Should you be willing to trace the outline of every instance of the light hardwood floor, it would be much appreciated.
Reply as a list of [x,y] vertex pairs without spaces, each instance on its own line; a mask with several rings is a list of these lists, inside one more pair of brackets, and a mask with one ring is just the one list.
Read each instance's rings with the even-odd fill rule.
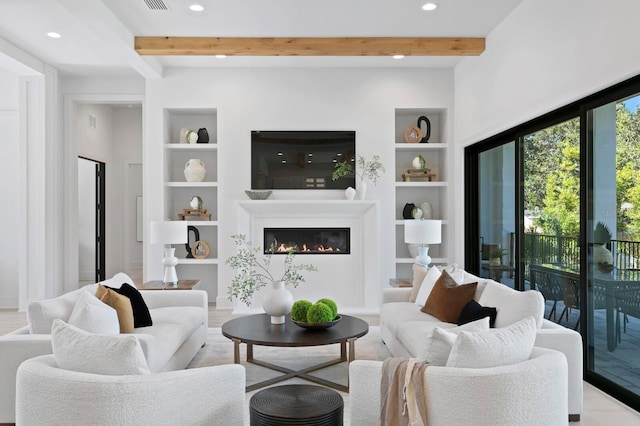
[[[584,387],[584,410],[580,422],[570,423],[574,426],[607,426],[611,425],[640,426],[640,414],[626,406],[585,382]],[[26,313],[13,310],[0,310],[0,335],[8,333],[27,324]],[[211,304],[209,310],[209,327],[219,327],[226,321],[237,316],[228,309],[217,309]],[[373,326],[379,324],[377,316],[359,316]],[[0,353],[0,363],[2,355]]]

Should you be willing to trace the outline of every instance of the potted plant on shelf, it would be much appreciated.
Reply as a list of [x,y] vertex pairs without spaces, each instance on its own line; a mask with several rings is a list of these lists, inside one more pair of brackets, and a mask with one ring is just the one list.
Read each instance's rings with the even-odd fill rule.
[[267,251],[266,255],[260,257],[261,247],[253,248],[244,234],[230,236],[237,247],[237,253],[229,258],[226,263],[237,271],[228,289],[229,300],[239,299],[248,306],[255,292],[269,284],[273,287],[263,300],[263,309],[270,315],[272,324],[284,324],[284,316],[290,312],[293,301],[293,296],[289,290],[284,287],[288,284],[297,287],[300,283],[306,281],[300,271],[318,271],[316,266],[309,264],[295,264],[295,247],[289,248],[284,258],[284,272],[281,277],[277,278],[273,276],[270,270],[272,256],[276,252],[277,242],[273,243]]
[[507,254],[507,250],[499,247],[496,247],[489,251],[489,264],[492,266],[498,266],[502,264],[502,258]]
[[386,171],[378,155],[373,155],[370,160],[365,159],[365,157],[359,155],[357,161],[357,166],[356,171],[350,161],[346,160],[341,162],[336,163],[332,176],[332,180],[334,181],[342,177],[356,175],[360,180],[356,188],[358,199],[363,200],[365,196],[367,186],[364,179],[370,180],[375,184],[382,173]]

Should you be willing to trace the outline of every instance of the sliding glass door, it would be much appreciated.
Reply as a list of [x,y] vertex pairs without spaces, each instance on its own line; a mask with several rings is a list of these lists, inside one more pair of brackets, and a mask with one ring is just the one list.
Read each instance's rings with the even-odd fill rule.
[[638,112],[639,94],[610,102],[587,111],[589,130],[587,136],[592,152],[590,165],[592,193],[589,218],[588,247],[589,252],[587,294],[589,318],[587,341],[587,369],[635,393],[640,394],[640,118]]
[[480,238],[480,243],[478,252],[478,260],[480,264],[480,274],[484,277],[490,277],[509,286],[514,288],[515,254],[515,175],[514,152],[515,142],[510,142],[482,152],[479,156],[479,206],[478,215]]
[[584,373],[585,379],[635,408],[640,409],[640,111],[640,76],[465,148],[465,268],[481,276],[489,277],[520,290],[537,289],[545,298],[545,318],[582,333],[585,354]]

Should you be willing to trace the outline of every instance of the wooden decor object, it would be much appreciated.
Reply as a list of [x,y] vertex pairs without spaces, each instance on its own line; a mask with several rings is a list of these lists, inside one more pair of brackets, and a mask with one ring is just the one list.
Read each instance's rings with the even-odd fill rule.
[[178,220],[185,220],[186,217],[191,216],[200,217],[206,220],[210,221],[211,219],[211,214],[207,213],[207,209],[183,209],[183,213],[179,213],[177,214],[178,218]]
[[207,258],[210,253],[210,246],[204,241],[196,241],[192,247],[191,248],[191,253],[194,258],[199,259],[203,259]]
[[423,169],[408,169],[406,173],[402,175],[403,182],[429,182],[435,180],[436,174],[430,173],[432,171],[428,168]]
[[135,50],[141,55],[193,55],[262,56],[391,56],[400,53],[406,56],[478,56],[485,50],[485,38],[457,37],[288,37],[174,37],[152,36],[136,36],[134,40]]

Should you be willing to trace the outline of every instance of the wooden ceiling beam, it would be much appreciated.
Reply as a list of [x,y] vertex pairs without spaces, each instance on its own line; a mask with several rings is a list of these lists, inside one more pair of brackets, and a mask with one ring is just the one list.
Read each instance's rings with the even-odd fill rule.
[[338,37],[318,38],[306,37],[302,38],[290,37],[273,38],[241,37],[158,37],[136,36],[134,44],[137,52],[141,55],[195,55],[260,56],[389,56],[400,54],[407,56],[478,56],[485,50],[485,38],[435,37]]

